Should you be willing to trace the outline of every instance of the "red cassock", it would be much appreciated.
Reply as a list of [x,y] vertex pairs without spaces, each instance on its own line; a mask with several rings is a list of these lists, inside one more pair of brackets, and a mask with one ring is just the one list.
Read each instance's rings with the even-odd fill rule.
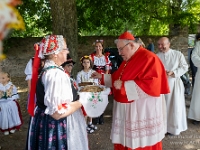
[[[166,94],[169,93],[169,89],[168,84],[166,73],[163,65],[159,58],[153,53],[148,51],[142,47],[140,47],[136,52],[130,59],[128,62],[124,61],[120,66],[120,67],[117,71],[112,74],[112,83],[114,99],[118,102],[123,103],[129,103],[134,102],[134,98],[132,101],[128,101],[124,85],[124,82],[127,81],[133,80],[143,91],[149,95],[154,97],[158,97],[162,94]],[[157,141],[159,142],[154,145],[147,146],[143,148],[137,148],[134,150],[162,150],[162,141]],[[117,150],[131,150],[131,148],[125,147],[122,145],[118,143],[114,144],[114,149]],[[122,82],[122,88],[119,90],[115,89],[113,84],[114,82],[115,81],[120,79]]]
[[[162,150],[162,142],[159,142],[154,145],[152,146],[147,146],[143,148],[137,148],[133,150],[161,150]],[[132,150],[131,148],[125,147],[123,145],[119,144],[114,144],[114,150]]]
[[[112,74],[112,82],[116,80],[118,80],[121,75],[121,81],[123,81],[122,89],[118,90],[117,89],[113,88],[114,97],[116,101],[123,103],[128,103],[128,101],[124,87],[124,81],[134,80],[137,85],[146,93],[151,96],[158,97],[161,95],[159,94],[165,94],[169,93],[168,81],[167,79],[166,72],[162,63],[158,57],[153,53],[148,51],[142,47],[140,47],[136,52],[130,59],[128,62],[124,61],[122,63],[117,71]],[[128,64],[125,66],[126,62]],[[111,85],[114,87],[113,84]]]

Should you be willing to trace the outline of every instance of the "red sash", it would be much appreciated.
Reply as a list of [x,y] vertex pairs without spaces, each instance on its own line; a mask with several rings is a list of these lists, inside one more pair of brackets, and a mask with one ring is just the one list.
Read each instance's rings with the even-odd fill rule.
[[31,86],[30,97],[28,107],[28,111],[31,116],[34,116],[35,100],[36,85],[38,78],[38,70],[40,63],[40,58],[38,57],[39,51],[39,45],[35,44],[34,47],[36,51],[35,53],[33,65],[32,72]]

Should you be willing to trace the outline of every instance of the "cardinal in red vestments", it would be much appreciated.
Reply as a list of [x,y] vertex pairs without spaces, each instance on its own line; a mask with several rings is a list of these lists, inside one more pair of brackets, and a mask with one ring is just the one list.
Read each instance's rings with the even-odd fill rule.
[[109,87],[113,87],[113,95],[114,99],[113,108],[113,118],[111,134],[111,139],[114,145],[114,150],[162,150],[162,140],[165,136],[166,130],[166,106],[164,96],[163,94],[169,93],[169,88],[167,79],[166,72],[162,63],[158,57],[153,53],[147,50],[141,46],[141,44],[136,41],[134,37],[130,32],[127,31],[122,34],[119,37],[115,42],[117,46],[119,54],[124,60],[117,71],[115,71],[112,75],[108,74],[101,75],[96,72],[92,74],[92,78],[101,78],[103,83],[104,84]]

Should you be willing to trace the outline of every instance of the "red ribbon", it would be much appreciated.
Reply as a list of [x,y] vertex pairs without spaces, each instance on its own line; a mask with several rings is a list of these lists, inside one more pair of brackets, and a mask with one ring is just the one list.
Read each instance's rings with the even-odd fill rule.
[[67,103],[62,104],[58,105],[58,110],[61,110],[62,108],[66,109],[67,107]]
[[37,44],[34,45],[35,53],[34,60],[32,68],[32,73],[31,86],[30,95],[28,107],[28,111],[31,116],[34,116],[35,100],[36,86],[38,78],[38,70],[40,63],[40,58],[38,57],[39,51],[39,45]]

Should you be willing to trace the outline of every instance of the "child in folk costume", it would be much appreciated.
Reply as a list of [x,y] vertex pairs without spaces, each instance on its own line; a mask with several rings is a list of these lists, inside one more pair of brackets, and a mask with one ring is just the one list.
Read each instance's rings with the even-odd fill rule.
[[[98,79],[95,79],[91,78],[91,74],[96,71],[92,69],[93,65],[91,58],[88,56],[84,56],[79,60],[81,61],[82,69],[79,73],[78,71],[77,78],[77,80],[76,80],[78,84],[84,82],[93,82],[94,84],[98,84]],[[89,117],[89,122],[87,128],[88,133],[93,133],[97,128],[96,126],[92,124],[92,119],[93,118]],[[87,117],[86,115],[86,119],[87,121]]]
[[15,130],[20,128],[21,124],[22,126],[22,121],[20,109],[17,99],[19,99],[19,95],[18,94],[17,89],[12,83],[10,80],[10,76],[9,73],[5,72],[1,72],[0,77],[0,129],[3,133],[4,131],[4,135],[9,135],[9,133],[15,133]]

